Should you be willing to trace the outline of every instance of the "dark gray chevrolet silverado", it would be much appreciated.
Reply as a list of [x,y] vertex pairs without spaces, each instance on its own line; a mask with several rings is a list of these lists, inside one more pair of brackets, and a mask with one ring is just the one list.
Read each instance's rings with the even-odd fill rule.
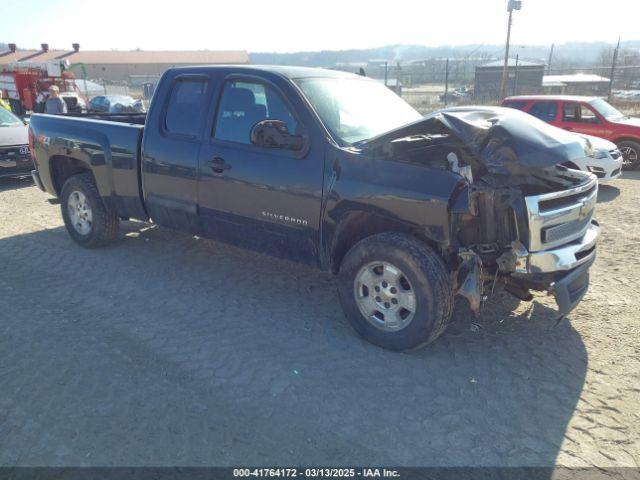
[[531,289],[553,293],[561,316],[567,315],[585,294],[600,227],[593,219],[598,185],[595,177],[559,165],[589,154],[586,141],[516,110],[483,107],[451,109],[423,116],[378,82],[355,75],[318,69],[243,66],[177,67],[164,73],[147,114],[72,117],[33,115],[30,136],[36,169],[32,174],[39,188],[60,199],[61,212],[69,234],[79,245],[94,247],[115,241],[120,219],[139,219],[306,263],[335,272],[343,310],[354,328],[370,342],[398,350],[418,347],[437,339],[451,319],[454,295],[464,296],[477,313],[489,293],[502,287],[520,299],[531,300]]

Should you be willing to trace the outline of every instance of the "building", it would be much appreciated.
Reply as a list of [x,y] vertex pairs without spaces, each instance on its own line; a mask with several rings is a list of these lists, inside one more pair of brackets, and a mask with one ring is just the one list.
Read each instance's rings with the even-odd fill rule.
[[551,94],[565,94],[578,95],[601,96],[607,95],[610,81],[611,79],[594,74],[576,73],[578,74],[558,75],[545,75],[543,78],[543,85],[544,93]]
[[245,64],[249,62],[248,51],[213,51],[209,50],[187,51],[146,51],[142,50],[124,51],[82,51],[79,44],[73,44],[72,50],[50,50],[48,44],[42,44],[40,50],[18,50],[15,44],[9,44],[9,50],[0,53],[0,71],[7,69],[10,63],[18,61],[42,62],[67,59],[71,65],[71,69],[79,78],[86,74],[87,78],[121,82],[128,82],[131,76],[146,76],[157,77],[170,67],[201,64]]
[[[537,62],[513,59],[510,58],[508,62],[506,95],[531,94],[537,94],[543,92],[542,82],[544,74],[545,64],[541,62]],[[474,94],[477,100],[501,100],[501,88],[504,65],[504,60],[498,60],[480,66],[476,66],[475,73],[475,83]]]

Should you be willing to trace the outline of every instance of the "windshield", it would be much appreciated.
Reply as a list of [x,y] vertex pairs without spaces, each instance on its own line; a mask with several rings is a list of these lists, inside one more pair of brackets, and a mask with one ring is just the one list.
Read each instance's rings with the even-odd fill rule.
[[5,109],[0,106],[0,127],[19,125],[21,125],[24,123],[20,119]]
[[625,115],[612,106],[603,99],[595,99],[589,103],[604,117],[608,119],[615,118],[624,118]]
[[355,143],[381,134],[422,118],[421,114],[414,109],[398,96],[382,84],[371,80],[326,78],[307,78],[295,80],[327,128],[344,142],[349,143]]

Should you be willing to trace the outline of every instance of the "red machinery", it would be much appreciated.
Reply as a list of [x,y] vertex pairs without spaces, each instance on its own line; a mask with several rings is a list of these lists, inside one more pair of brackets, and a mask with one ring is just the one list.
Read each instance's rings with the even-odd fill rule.
[[38,111],[48,94],[48,88],[53,85],[57,85],[70,111],[82,109],[82,104],[86,105],[86,101],[75,83],[75,76],[68,69],[68,60],[56,60],[43,62],[20,61],[10,63],[7,70],[0,73],[0,88],[8,99],[14,112],[19,115],[23,115],[30,111]]

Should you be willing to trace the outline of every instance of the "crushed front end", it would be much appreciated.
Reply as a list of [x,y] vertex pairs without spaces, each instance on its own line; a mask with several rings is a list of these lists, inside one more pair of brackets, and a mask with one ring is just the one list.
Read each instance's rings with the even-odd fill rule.
[[402,161],[423,162],[434,168],[447,169],[461,175],[461,186],[452,196],[450,204],[449,244],[442,246],[443,257],[448,260],[457,293],[467,298],[472,309],[477,312],[488,295],[500,287],[522,300],[532,300],[531,290],[546,291],[554,295],[561,317],[572,310],[586,293],[589,281],[589,269],[595,259],[599,227],[593,216],[597,199],[598,183],[595,175],[567,168],[561,165],[588,155],[588,146],[580,136],[550,126],[523,112],[495,107],[460,107],[430,114],[422,121],[387,135],[386,151],[389,155]]
[[[594,175],[558,168],[555,178],[571,184],[562,189],[548,184],[551,191],[530,193],[530,185],[503,187],[488,186],[481,180],[470,186],[469,194],[472,207],[470,211],[455,213],[459,245],[457,278],[460,294],[468,298],[472,307],[478,305],[478,298],[483,299],[499,285],[521,300],[531,300],[531,290],[547,291],[555,296],[560,315],[565,315],[574,308],[587,291],[589,279],[588,271],[595,258],[599,227],[593,217],[597,194],[597,181]],[[469,270],[470,258],[478,258],[481,269]],[[476,291],[466,288],[470,283],[476,286]],[[477,276],[471,281],[468,276]]]

